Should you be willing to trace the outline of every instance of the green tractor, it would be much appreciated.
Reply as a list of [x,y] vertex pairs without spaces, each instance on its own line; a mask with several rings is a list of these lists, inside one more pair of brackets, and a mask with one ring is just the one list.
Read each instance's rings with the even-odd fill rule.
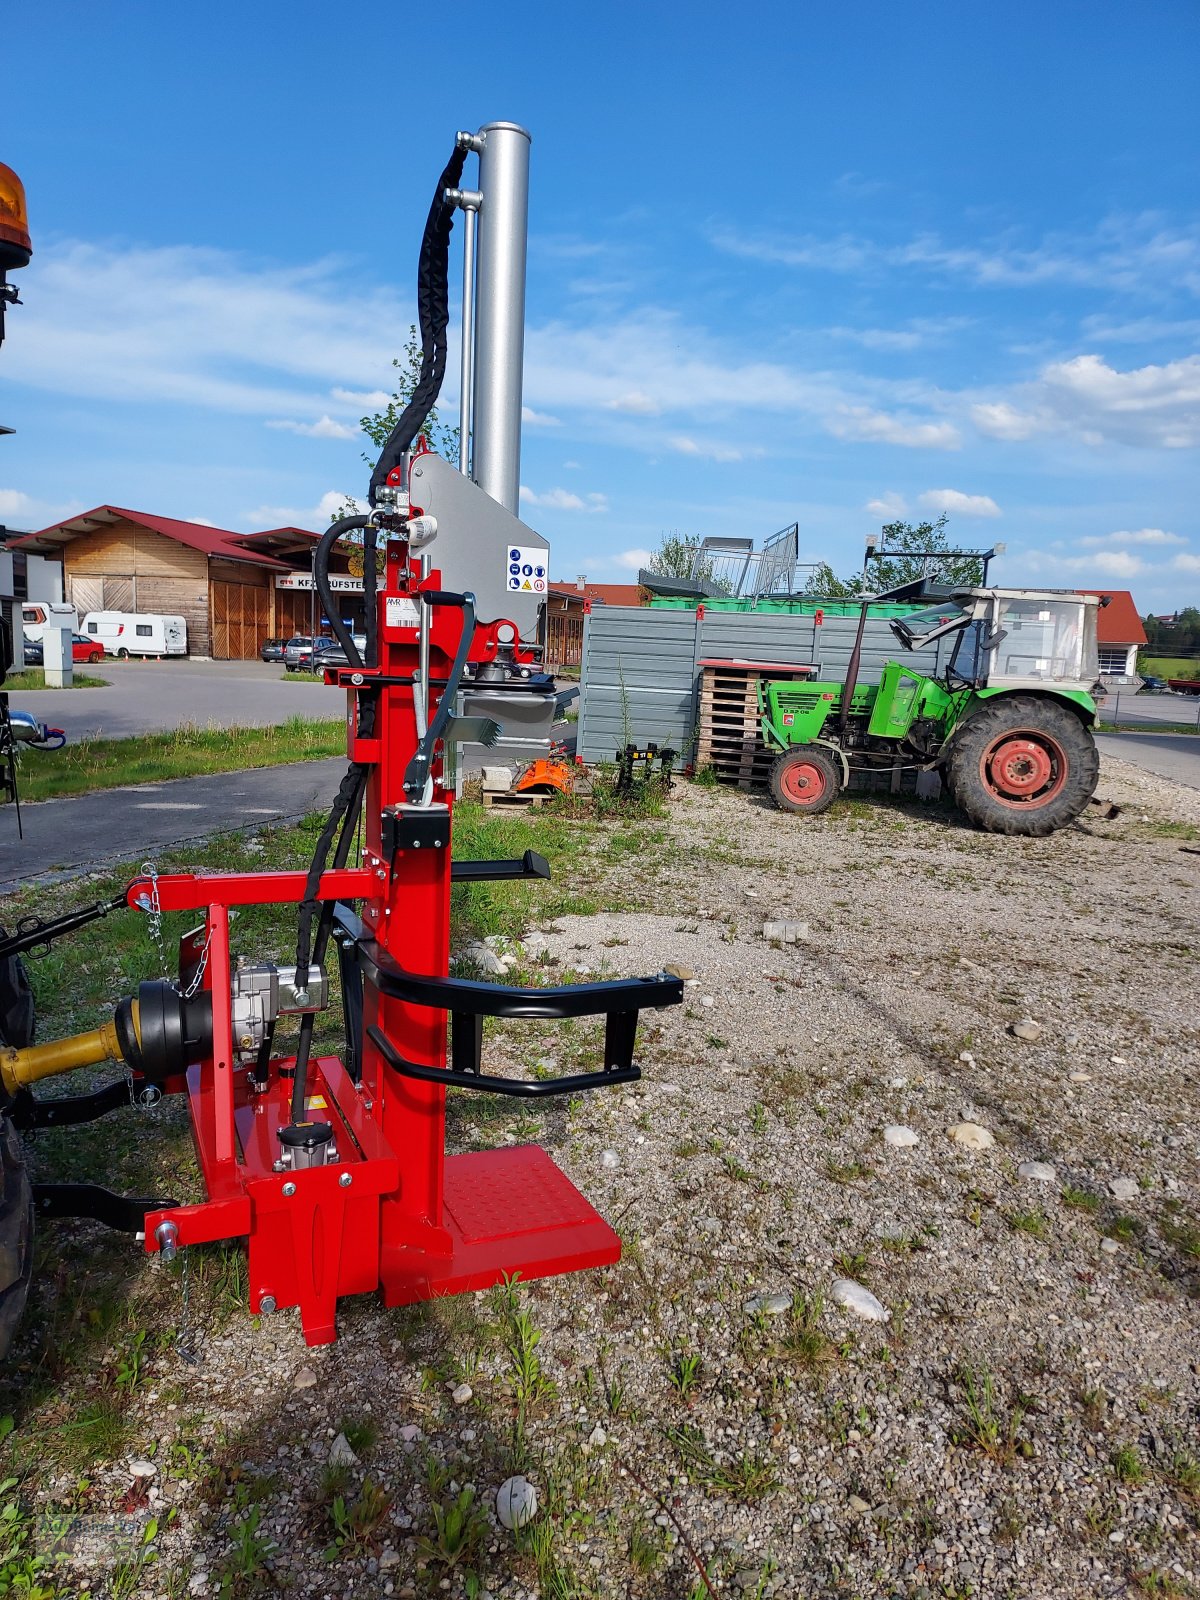
[[887,661],[878,685],[859,685],[858,679],[868,607],[865,603],[845,683],[769,681],[759,688],[761,735],[766,746],[780,752],[770,771],[770,794],[782,809],[814,816],[828,809],[855,770],[906,767],[938,772],[955,803],[976,825],[991,832],[1042,837],[1069,823],[1083,812],[1098,782],[1099,759],[1092,731],[1096,718],[1098,596],[1063,592],[972,588],[956,590],[940,605],[890,621],[891,629],[907,651],[935,646],[945,664],[936,675],[921,674],[902,661]]

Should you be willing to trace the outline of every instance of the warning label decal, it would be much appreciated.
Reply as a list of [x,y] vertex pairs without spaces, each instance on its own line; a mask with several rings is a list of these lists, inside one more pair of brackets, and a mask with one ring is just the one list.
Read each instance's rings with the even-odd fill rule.
[[506,550],[506,571],[507,587],[508,591],[527,592],[543,596],[547,590],[547,551],[539,547],[522,547],[511,545]]
[[386,600],[386,626],[394,628],[418,628],[420,619],[417,604],[406,596],[388,596]]

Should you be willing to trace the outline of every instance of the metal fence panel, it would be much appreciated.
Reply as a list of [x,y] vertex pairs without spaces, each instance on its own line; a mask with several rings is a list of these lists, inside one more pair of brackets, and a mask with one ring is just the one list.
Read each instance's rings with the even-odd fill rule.
[[[694,610],[597,607],[584,620],[578,750],[585,762],[610,761],[628,740],[674,746],[687,762],[693,757],[698,713],[699,661],[708,658],[818,665],[821,678],[840,683],[846,676],[858,626],[858,617],[827,617],[819,628],[812,617],[795,613],[709,612],[700,620]],[[878,684],[886,661],[906,655],[884,618],[867,619],[858,682]],[[948,645],[911,655],[914,670],[933,674],[946,660]]]

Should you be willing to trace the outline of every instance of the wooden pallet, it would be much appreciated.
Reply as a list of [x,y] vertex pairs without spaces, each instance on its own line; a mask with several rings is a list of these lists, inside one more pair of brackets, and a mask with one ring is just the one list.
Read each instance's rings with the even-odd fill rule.
[[484,790],[481,795],[484,809],[510,809],[514,810],[537,809],[554,796],[537,793],[504,791],[498,792]]
[[775,666],[761,668],[748,664],[705,665],[702,670],[697,748],[697,767],[711,767],[718,779],[746,788],[765,788],[775,753],[765,747],[759,735],[758,685],[760,681],[800,680],[809,675],[804,670]]

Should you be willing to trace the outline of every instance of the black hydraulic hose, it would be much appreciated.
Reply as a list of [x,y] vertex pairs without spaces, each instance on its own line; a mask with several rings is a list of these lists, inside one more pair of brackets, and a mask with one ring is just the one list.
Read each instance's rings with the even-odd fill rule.
[[369,501],[374,507],[378,491],[415,441],[439,394],[446,366],[446,333],[449,319],[448,258],[455,206],[445,198],[446,190],[458,187],[468,151],[457,147],[439,178],[423,234],[418,265],[417,304],[422,346],[420,375],[411,397],[383,447],[370,480]]
[[[293,1124],[305,1121],[309,1056],[316,1015],[308,1011],[302,1017],[299,1031],[292,1094],[291,1117]],[[360,765],[350,769],[357,779],[348,799],[333,862],[334,870],[345,868],[365,793],[368,768]],[[311,953],[311,963],[320,968],[325,956],[331,931],[336,901],[327,901],[322,908],[315,941]],[[316,907],[315,894],[323,867],[317,867],[315,888],[312,868],[306,888],[306,906],[310,905],[307,896],[312,891],[311,907]],[[296,981],[299,988],[307,982],[309,974],[308,960],[302,970],[298,959]],[[305,933],[311,925],[311,910]]]
[[314,551],[313,562],[314,579],[322,610],[351,667],[361,668],[364,663],[352,636],[340,620],[328,576],[329,558],[335,543],[348,532],[370,528],[370,518],[365,515],[354,515],[334,522],[326,529]]

